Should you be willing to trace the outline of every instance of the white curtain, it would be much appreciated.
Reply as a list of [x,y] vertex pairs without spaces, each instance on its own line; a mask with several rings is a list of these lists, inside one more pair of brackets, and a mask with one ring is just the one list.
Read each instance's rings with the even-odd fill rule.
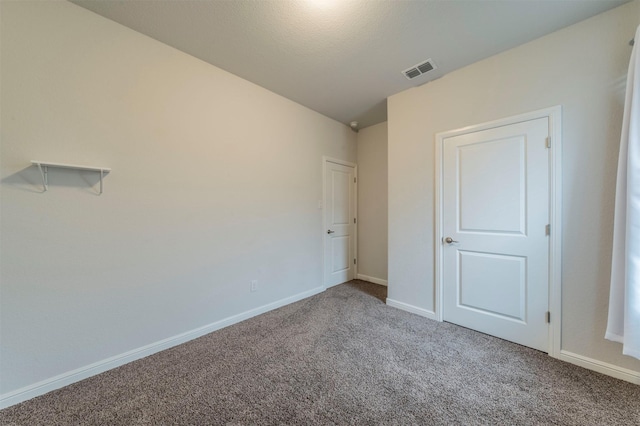
[[623,344],[623,353],[640,359],[640,56],[637,51],[640,44],[640,27],[637,28],[635,42],[631,57],[628,73],[623,124],[618,165],[614,225],[613,253],[608,319],[605,338]]

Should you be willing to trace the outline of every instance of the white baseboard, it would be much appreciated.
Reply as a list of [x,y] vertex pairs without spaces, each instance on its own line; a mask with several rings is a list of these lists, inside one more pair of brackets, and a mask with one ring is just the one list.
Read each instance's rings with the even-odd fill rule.
[[385,303],[389,306],[393,307],[409,312],[428,318],[433,320],[437,320],[435,312],[427,310],[423,308],[418,307],[391,299],[387,298]]
[[640,372],[635,371],[597,360],[573,353],[561,349],[559,359],[566,362],[616,378],[636,384],[640,384]]
[[357,279],[365,281],[384,286],[388,286],[388,281],[382,279],[369,276],[361,274],[357,274]]
[[44,394],[125,364],[186,342],[250,318],[309,297],[324,291],[325,287],[318,287],[311,290],[270,303],[250,310],[180,334],[97,362],[50,378],[5,394],[0,395],[0,409],[8,407]]

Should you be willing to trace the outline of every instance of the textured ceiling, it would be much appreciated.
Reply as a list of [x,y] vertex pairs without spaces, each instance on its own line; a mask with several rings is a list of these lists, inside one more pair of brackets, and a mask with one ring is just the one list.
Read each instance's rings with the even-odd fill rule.
[[[623,4],[627,0],[440,0],[405,1],[349,0],[123,0],[70,0],[74,3],[203,60],[344,123],[357,120],[362,128],[386,120],[386,98],[405,89],[425,83],[454,70]],[[400,71],[431,57],[439,68],[409,82]]]

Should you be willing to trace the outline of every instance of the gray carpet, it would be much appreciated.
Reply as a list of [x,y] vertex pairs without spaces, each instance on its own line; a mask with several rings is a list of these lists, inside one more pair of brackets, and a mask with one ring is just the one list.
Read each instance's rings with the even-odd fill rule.
[[555,360],[545,354],[447,323],[439,323],[386,306],[383,302],[386,288],[354,280],[304,300],[1,411],[0,425],[169,425],[325,424],[538,425],[640,425],[640,387]]

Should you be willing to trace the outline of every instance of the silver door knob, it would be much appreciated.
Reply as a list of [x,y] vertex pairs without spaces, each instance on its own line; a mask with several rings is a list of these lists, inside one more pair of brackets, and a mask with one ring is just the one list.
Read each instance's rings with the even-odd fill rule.
[[327,234],[331,234],[335,232],[336,231],[331,230],[327,230]]
[[458,243],[458,241],[454,240],[452,239],[454,238],[449,237],[445,237],[443,240],[445,243],[450,244],[454,243]]

